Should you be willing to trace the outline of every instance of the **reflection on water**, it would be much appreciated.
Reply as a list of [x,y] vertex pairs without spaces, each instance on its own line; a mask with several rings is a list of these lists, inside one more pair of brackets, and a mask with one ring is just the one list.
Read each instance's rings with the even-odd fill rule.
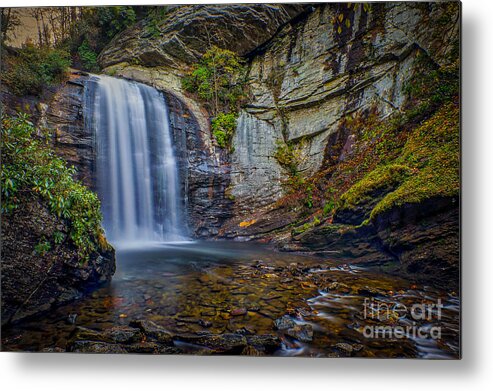
[[[283,355],[328,356],[345,354],[353,356],[382,357],[457,358],[459,353],[459,300],[455,292],[446,292],[361,268],[297,254],[273,252],[261,245],[231,242],[182,242],[161,244],[146,248],[128,248],[117,251],[117,271],[111,284],[95,291],[85,299],[58,309],[42,317],[5,330],[3,334],[3,348],[9,350],[40,350],[50,347],[65,348],[69,335],[77,325],[101,330],[117,325],[127,325],[130,320],[143,318],[156,322],[175,334],[206,332],[217,333],[244,332],[258,334],[279,334],[283,340],[283,348],[275,354]],[[382,320],[369,317],[364,308],[365,299],[393,308],[411,308],[415,303],[424,304],[443,303],[439,319],[435,316],[418,321],[401,312],[401,316]],[[274,320],[286,315],[298,324],[311,324],[314,333],[312,342],[302,342],[273,329]],[[367,326],[387,325],[403,328],[405,335],[389,338],[367,338],[364,331]],[[411,333],[417,327],[425,331],[433,327],[440,327],[441,333],[439,340]]]

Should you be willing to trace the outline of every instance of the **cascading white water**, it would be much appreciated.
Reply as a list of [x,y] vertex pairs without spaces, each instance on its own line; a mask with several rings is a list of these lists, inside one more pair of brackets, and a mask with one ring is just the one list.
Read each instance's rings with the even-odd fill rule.
[[92,77],[89,85],[86,106],[89,113],[88,117],[96,137],[97,166],[96,171],[99,195],[102,201],[103,223],[109,240],[113,243],[129,244],[133,242],[182,240],[184,236],[184,226],[177,165],[173,148],[167,105],[163,94],[151,87],[138,83],[105,76]]

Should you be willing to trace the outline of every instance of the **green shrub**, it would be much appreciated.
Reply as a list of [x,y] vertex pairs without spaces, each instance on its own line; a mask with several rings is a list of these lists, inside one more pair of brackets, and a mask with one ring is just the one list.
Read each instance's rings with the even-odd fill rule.
[[17,50],[17,54],[12,56],[5,57],[5,67],[1,77],[3,82],[8,86],[11,91],[17,95],[40,95],[44,88],[55,85],[61,82],[66,76],[67,69],[70,65],[70,61],[69,54],[62,50],[43,48],[37,48],[31,45],[27,45],[22,48]]
[[56,245],[60,244],[64,241],[65,237],[65,236],[62,232],[58,231],[56,231],[53,235],[53,240]]
[[34,249],[37,255],[44,256],[47,252],[51,250],[51,244],[45,239],[43,239],[43,240],[36,244]]
[[86,70],[94,72],[100,70],[97,61],[97,53],[91,48],[87,39],[85,39],[78,49],[78,53],[81,61],[83,65]]
[[298,175],[298,166],[300,162],[300,155],[299,150],[295,149],[294,145],[291,143],[278,140],[276,143],[277,147],[275,152],[274,157],[277,161],[282,167],[286,168],[291,175]]
[[212,121],[212,132],[219,146],[222,148],[230,147],[232,137],[236,128],[236,123],[237,117],[236,113],[231,113],[225,114],[220,112]]
[[103,33],[107,38],[108,41],[117,34],[135,23],[137,18],[135,11],[132,6],[110,6],[108,7],[97,7],[96,10],[97,23],[100,27]]
[[[67,221],[70,230],[68,236],[78,249],[82,260],[99,247],[105,248],[107,244],[101,226],[100,202],[95,194],[73,178],[75,167],[68,167],[64,161],[55,155],[52,149],[35,136],[35,130],[27,115],[19,114],[15,117],[2,116],[1,138],[3,147],[2,152],[1,190],[2,200],[1,205],[2,213],[9,213],[19,206],[19,193],[30,192],[37,194],[47,203],[52,213]],[[55,233],[54,238],[55,244],[64,239],[59,235]]]
[[235,53],[231,51],[213,46],[204,54],[199,63],[192,66],[191,70],[182,80],[182,86],[184,90],[196,94],[211,110],[214,116],[217,116],[220,112],[237,111],[239,103],[244,96],[245,76],[245,69],[239,56]]

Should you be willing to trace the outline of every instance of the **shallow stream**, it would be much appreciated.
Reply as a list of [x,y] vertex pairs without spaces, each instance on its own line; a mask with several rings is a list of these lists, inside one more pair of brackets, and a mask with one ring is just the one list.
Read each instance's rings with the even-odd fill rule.
[[[117,271],[111,283],[92,292],[87,298],[59,308],[43,316],[3,330],[2,341],[4,350],[27,350],[37,351],[49,348],[64,348],[76,325],[101,330],[118,325],[127,325],[130,320],[143,319],[150,320],[176,334],[214,333],[275,334],[282,338],[283,346],[274,355],[287,356],[322,356],[457,358],[459,353],[459,299],[456,292],[446,292],[379,272],[321,258],[273,251],[259,244],[230,242],[181,242],[151,245],[146,248],[129,248],[117,250]],[[311,341],[302,341],[275,328],[274,321],[286,315],[297,324],[310,324],[313,331]],[[380,326],[387,326],[387,331],[394,334],[381,335],[373,332]]]

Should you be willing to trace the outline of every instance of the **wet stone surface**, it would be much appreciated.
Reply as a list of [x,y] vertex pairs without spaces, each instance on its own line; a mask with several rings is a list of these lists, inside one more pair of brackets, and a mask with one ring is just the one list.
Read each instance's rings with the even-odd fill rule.
[[[332,357],[392,357],[457,358],[459,354],[459,299],[456,293],[442,291],[374,271],[315,257],[273,252],[254,244],[242,244],[214,242],[159,245],[148,250],[136,249],[119,250],[117,254],[117,272],[111,284],[92,293],[87,299],[61,307],[41,317],[3,329],[2,342],[4,350],[163,354],[224,354]],[[369,335],[379,326],[396,332],[391,335]],[[430,336],[433,327],[441,333]],[[434,306],[441,302],[440,313]],[[414,305],[417,313],[410,313]]]

